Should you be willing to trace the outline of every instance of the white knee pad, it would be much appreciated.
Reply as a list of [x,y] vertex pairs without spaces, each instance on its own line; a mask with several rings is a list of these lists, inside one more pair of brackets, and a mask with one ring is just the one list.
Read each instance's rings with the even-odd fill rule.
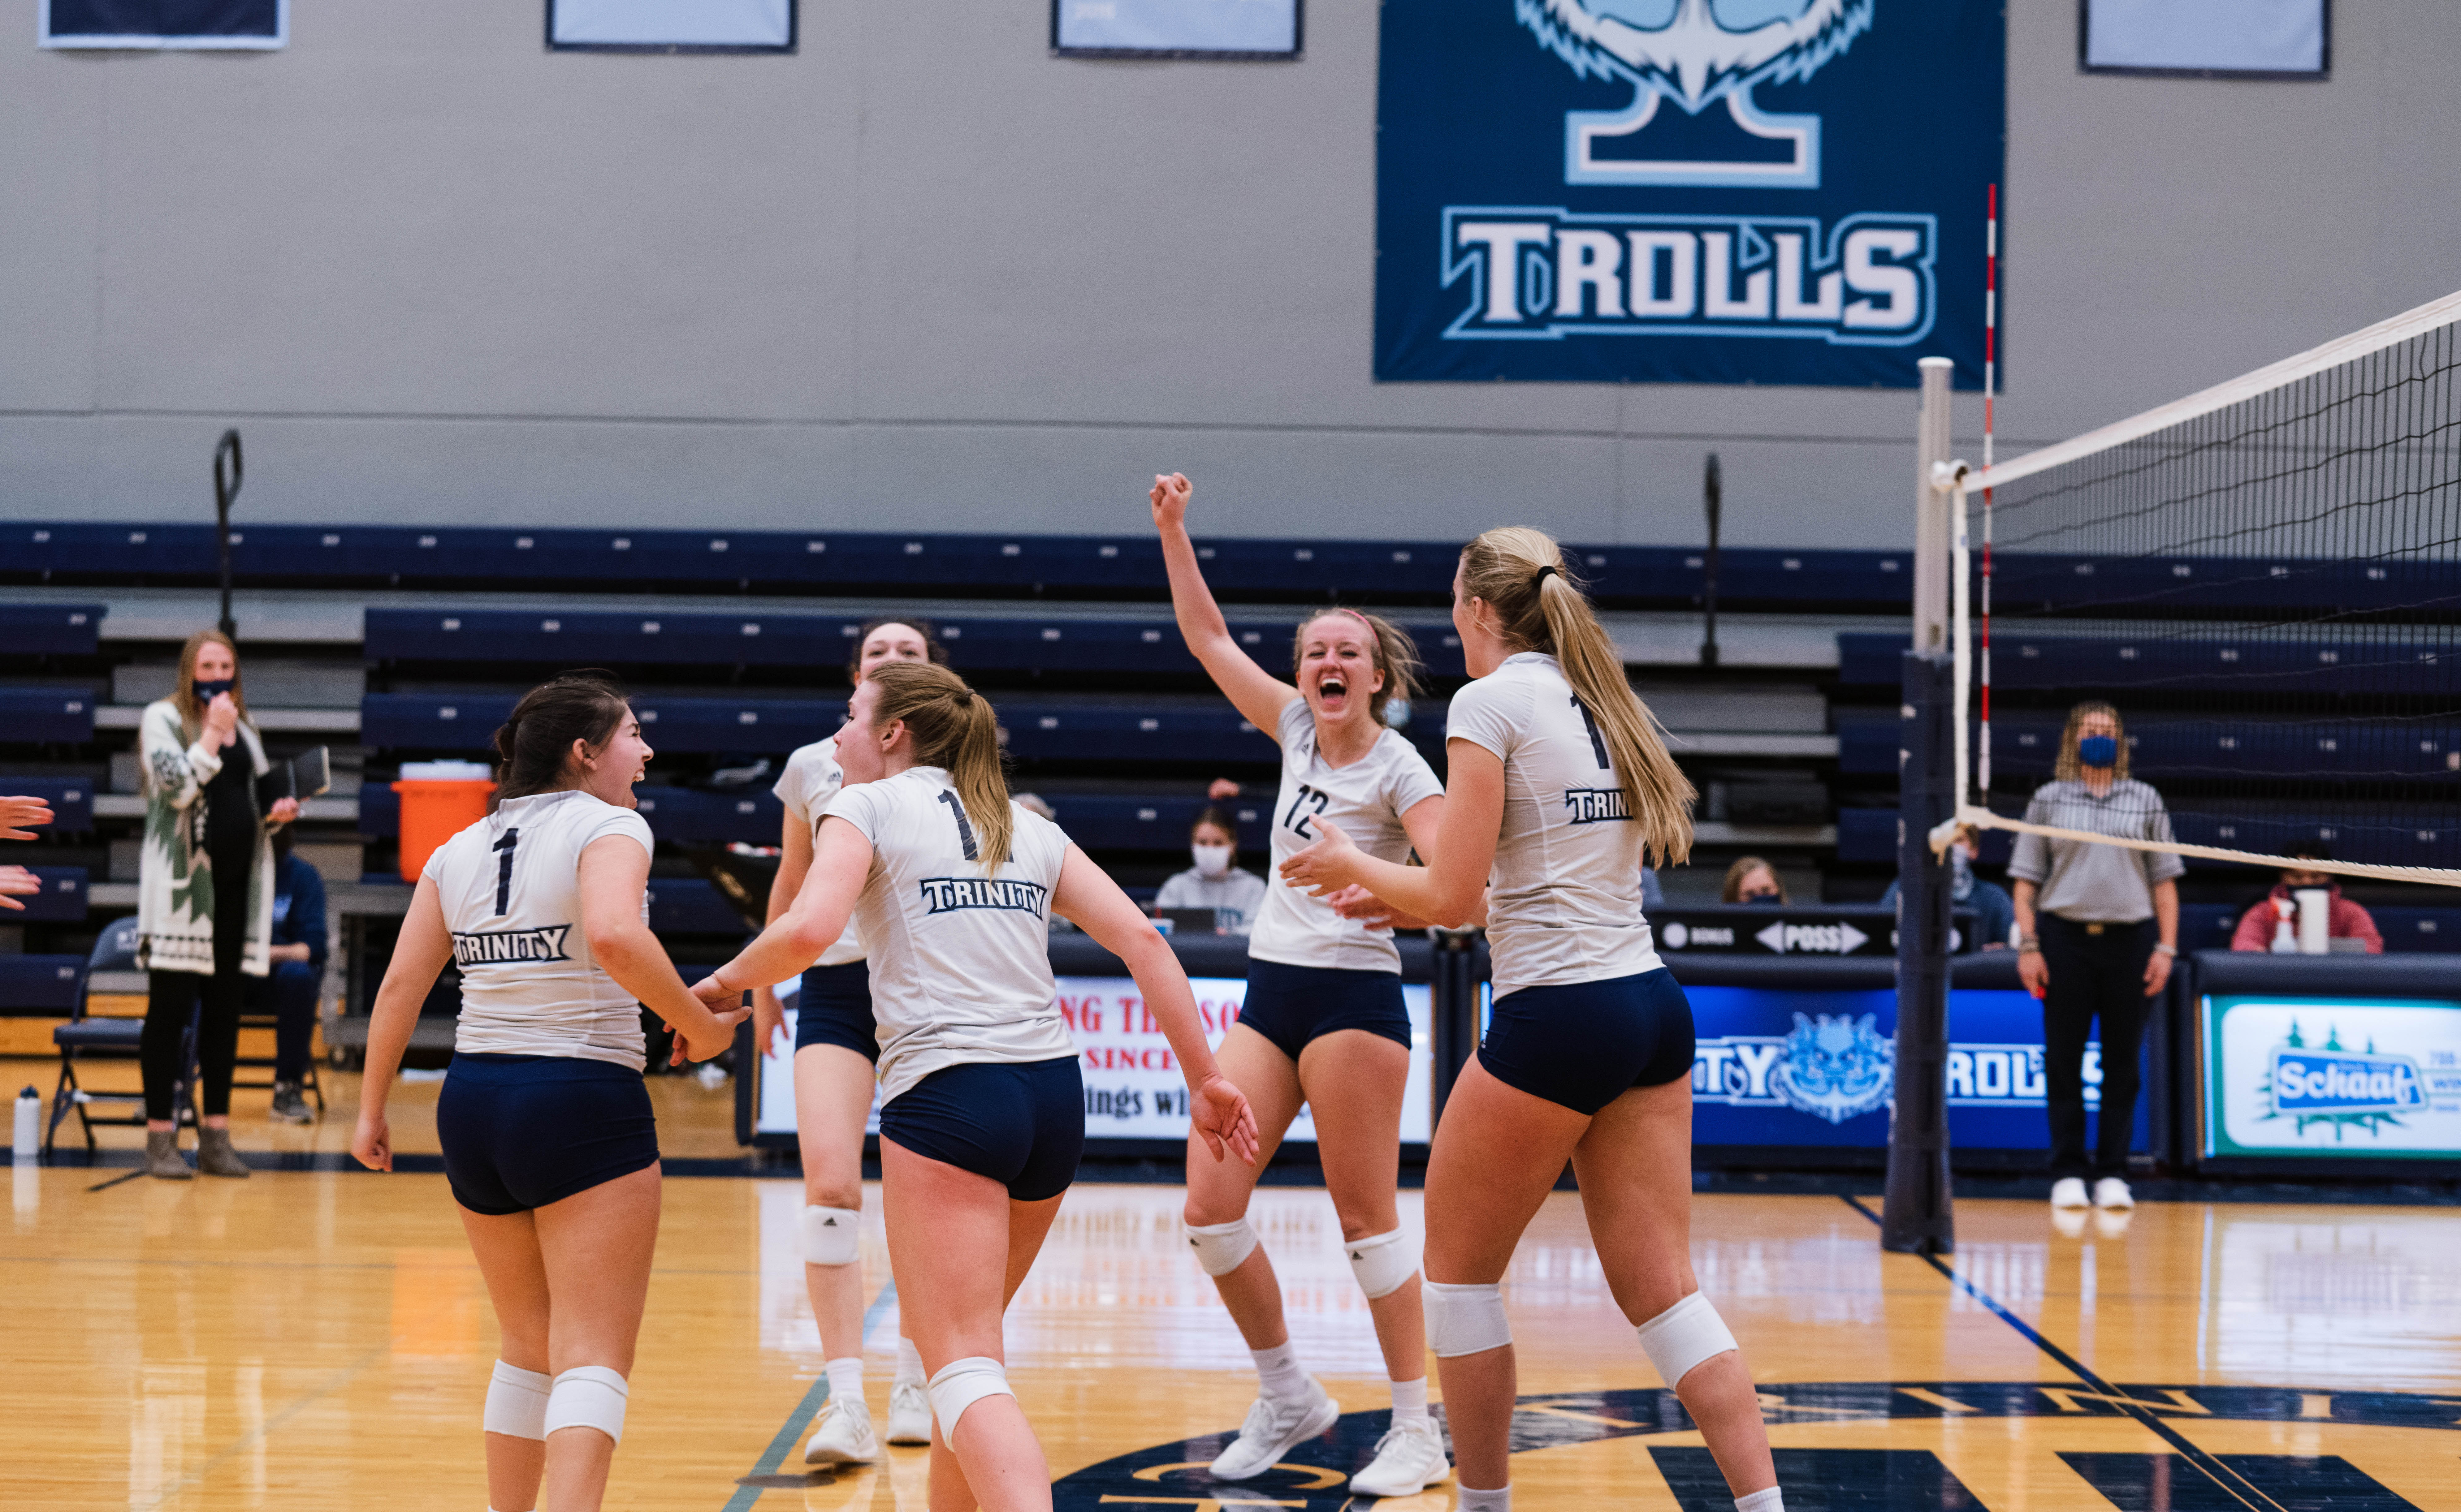
[[953,1431],[967,1409],[986,1396],[1014,1395],[1000,1360],[975,1355],[952,1361],[930,1378],[928,1393],[943,1441],[953,1445]]
[[1406,1243],[1406,1231],[1400,1229],[1345,1243],[1345,1251],[1354,1275],[1366,1297],[1377,1300],[1396,1290],[1417,1271],[1420,1258],[1417,1247]]
[[1257,1247],[1258,1240],[1244,1216],[1230,1223],[1212,1225],[1184,1225],[1184,1230],[1202,1267],[1209,1275],[1218,1278],[1237,1268]]
[[1429,1348],[1441,1358],[1479,1353],[1510,1344],[1511,1336],[1501,1295],[1501,1284],[1441,1284],[1426,1280],[1422,1287]]
[[808,1204],[802,1209],[801,1235],[802,1257],[807,1265],[841,1266],[856,1263],[860,1257],[860,1210]]
[[1740,1347],[1704,1293],[1695,1291],[1637,1328],[1639,1343],[1669,1388],[1677,1387],[1686,1373],[1712,1357]]
[[494,1365],[482,1416],[484,1432],[530,1439],[544,1439],[546,1430],[545,1424],[552,1380],[547,1374],[517,1369],[499,1359]]
[[585,1427],[597,1429],[620,1445],[625,1420],[629,1393],[625,1376],[609,1367],[582,1366],[556,1374],[545,1413],[543,1425],[547,1436],[565,1428]]

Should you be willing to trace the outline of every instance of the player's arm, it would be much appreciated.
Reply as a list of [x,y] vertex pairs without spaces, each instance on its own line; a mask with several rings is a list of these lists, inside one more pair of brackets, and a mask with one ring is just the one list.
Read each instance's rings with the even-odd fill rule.
[[641,902],[649,879],[650,853],[632,837],[609,833],[585,846],[576,870],[583,928],[594,961],[623,989],[666,1022],[683,1039],[690,1060],[707,1060],[732,1044],[734,1029],[750,1012],[735,1006],[717,1013],[688,990],[665,950],[641,918]]
[[1283,709],[1300,695],[1296,687],[1267,672],[1238,646],[1204,579],[1184,521],[1193,487],[1183,474],[1158,476],[1149,496],[1172,594],[1175,616],[1188,649],[1247,721],[1273,738]]
[[870,871],[874,854],[870,841],[851,823],[834,815],[824,818],[812,858],[789,906],[731,961],[693,989],[706,999],[714,992],[729,996],[756,984],[777,982],[809,966],[842,935]]
[[1160,933],[1105,872],[1071,842],[1051,903],[1059,913],[1122,960],[1136,982],[1146,1008],[1162,1027],[1190,1091],[1190,1121],[1218,1161],[1227,1147],[1248,1164],[1255,1165],[1259,1147],[1253,1118],[1244,1095],[1222,1075],[1207,1042],[1187,973]]
[[[1281,873],[1292,885],[1321,895],[1356,884],[1400,911],[1449,928],[1461,927],[1484,915],[1486,887],[1500,832],[1504,804],[1503,759],[1477,743],[1456,737],[1447,744],[1449,777],[1432,847],[1421,847],[1428,864],[1415,867],[1385,862],[1360,851],[1338,826],[1319,818],[1314,825],[1324,837],[1282,864]],[[1413,807],[1411,815],[1437,801],[1431,798]]]
[[351,1143],[352,1154],[369,1168],[391,1171],[392,1153],[385,1105],[426,997],[452,953],[451,936],[443,918],[435,881],[420,877],[371,1012],[364,1058],[359,1115]]
[[[788,911],[800,892],[813,858],[812,840],[806,823],[790,811],[783,816],[780,862],[766,900],[764,925],[774,924]],[[755,1043],[765,1053],[783,1026],[783,1010],[772,983],[762,983],[752,988],[756,1031]]]

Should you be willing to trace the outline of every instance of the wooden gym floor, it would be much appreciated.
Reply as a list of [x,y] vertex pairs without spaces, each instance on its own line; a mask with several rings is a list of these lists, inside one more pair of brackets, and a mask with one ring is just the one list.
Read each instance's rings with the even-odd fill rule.
[[[2165,1203],[2061,1229],[2038,1202],[1961,1203],[1958,1254],[1943,1266],[1878,1252],[1872,1199],[1701,1195],[1694,1207],[1695,1262],[1763,1384],[1789,1508],[2387,1512],[2461,1507],[2461,1209]],[[484,1507],[477,1417],[494,1344],[491,1315],[440,1175],[267,1170],[246,1182],[119,1181],[123,1167],[14,1169],[11,1218],[0,1240],[6,1345],[0,1347],[0,1504],[12,1508]],[[1253,1213],[1285,1280],[1301,1352],[1352,1416],[1256,1483],[1216,1488],[1200,1474],[1253,1391],[1244,1351],[1178,1235],[1175,1187],[1079,1185],[1010,1321],[1012,1378],[1051,1456],[1062,1509],[1342,1508],[1340,1481],[1382,1430],[1377,1349],[1321,1192],[1266,1188]],[[799,1474],[821,1361],[793,1250],[799,1184],[770,1178],[671,1178],[659,1257],[610,1507],[922,1512],[923,1450],[833,1478]],[[1557,1194],[1524,1241],[1507,1288],[1523,1361],[1514,1480],[1521,1508],[1723,1512],[1731,1504],[1605,1293],[1573,1196]],[[730,1156],[731,1091],[655,1080],[671,1154]],[[324,1124],[307,1131],[265,1127],[262,1093],[239,1097],[234,1117],[244,1150],[339,1150],[350,1127],[352,1078],[337,1076]],[[869,1195],[873,1412],[883,1413],[897,1316]],[[405,1087],[395,1122],[405,1149],[432,1148],[432,1085]],[[1448,1482],[1395,1512],[1449,1508]],[[4,1068],[48,1090],[50,1075],[20,1060]]]

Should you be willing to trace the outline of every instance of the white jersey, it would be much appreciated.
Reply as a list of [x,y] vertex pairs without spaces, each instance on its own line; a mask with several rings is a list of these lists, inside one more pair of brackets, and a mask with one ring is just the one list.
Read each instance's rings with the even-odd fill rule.
[[1012,856],[992,874],[983,869],[974,827],[946,769],[917,766],[882,780],[846,788],[827,815],[851,825],[874,846],[874,861],[855,911],[870,948],[870,992],[881,1042],[881,1097],[886,1104],[935,1071],[966,1062],[1026,1063],[1076,1055],[1075,1042],[1058,1010],[1047,939],[1050,904],[1070,842],[1057,824],[1013,804]]
[[613,806],[584,791],[567,790],[514,798],[435,850],[421,875],[435,883],[461,977],[462,1005],[455,1040],[458,1052],[588,1058],[644,1070],[645,1046],[637,1001],[593,961],[582,925],[577,871],[580,855],[592,841],[609,835],[624,835],[653,854],[653,833],[636,811]]
[[[817,830],[823,818],[845,786],[844,771],[836,758],[837,738],[833,736],[797,749],[789,757],[772,791],[781,800],[788,816],[800,824],[817,846]],[[822,966],[838,966],[866,960],[866,951],[859,929],[851,919],[845,930],[815,964]]]
[[1303,697],[1294,697],[1283,706],[1274,735],[1282,750],[1280,787],[1273,813],[1268,889],[1250,934],[1251,958],[1301,967],[1400,972],[1399,955],[1389,929],[1371,929],[1337,914],[1325,901],[1292,886],[1283,877],[1279,864],[1321,838],[1316,821],[1329,819],[1363,852],[1395,863],[1404,860],[1412,847],[1401,816],[1426,798],[1442,796],[1443,786],[1419,752],[1393,730],[1380,728],[1379,738],[1364,757],[1339,769],[1329,765],[1318,751],[1314,716]]
[[1643,910],[1642,840],[1593,716],[1574,696],[1554,656],[1522,651],[1454,695],[1446,737],[1469,741],[1498,756],[1504,763],[1505,807],[1490,879],[1488,936],[1494,994],[1500,997],[1523,988],[1615,979],[1661,967]]

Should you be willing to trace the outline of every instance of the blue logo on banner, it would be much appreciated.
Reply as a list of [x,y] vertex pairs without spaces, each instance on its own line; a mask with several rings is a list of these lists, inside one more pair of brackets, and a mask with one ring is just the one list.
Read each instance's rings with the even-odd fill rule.
[[2426,1105],[2426,1093],[2416,1063],[2407,1056],[2281,1048],[2274,1053],[2271,1072],[2274,1105],[2278,1114],[2307,1117],[2371,1113],[2389,1114],[2417,1111]]
[[1376,374],[1380,379],[1659,381],[1913,386],[1917,355],[1950,355],[1965,387],[1980,383],[1985,187],[2001,177],[2005,22],[2000,8],[1939,0],[1416,0],[1384,11],[1380,110]]

